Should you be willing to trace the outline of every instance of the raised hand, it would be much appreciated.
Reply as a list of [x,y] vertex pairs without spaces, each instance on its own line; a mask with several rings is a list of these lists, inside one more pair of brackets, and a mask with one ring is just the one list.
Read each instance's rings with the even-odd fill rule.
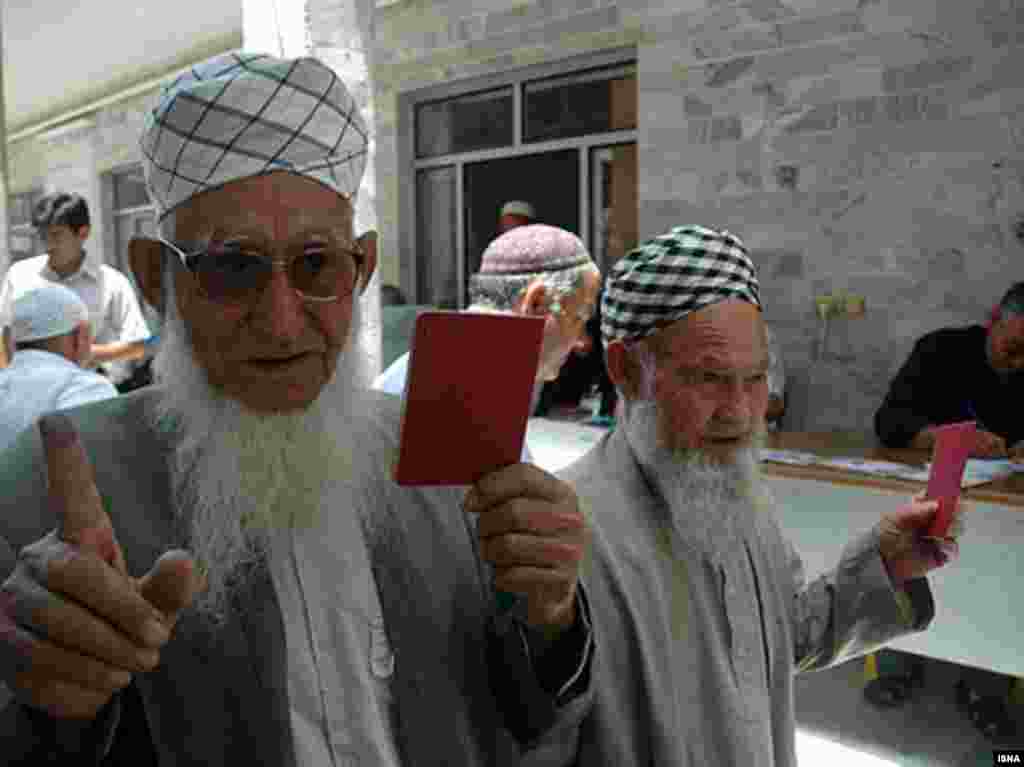
[[881,521],[879,546],[881,555],[891,579],[899,589],[906,581],[922,577],[932,570],[942,567],[958,555],[958,540],[964,530],[963,514],[966,504],[958,498],[949,502],[954,504],[953,520],[947,539],[938,540],[928,537],[928,531],[939,508],[939,500],[925,500],[923,493],[914,496],[912,502],[894,511],[884,514]]
[[123,553],[97,490],[91,468],[75,429],[66,415],[50,415],[39,421],[49,479],[48,497],[58,521],[57,529],[20,551],[13,574],[0,586],[0,675],[21,702],[62,718],[92,719],[116,692],[129,684],[133,674],[151,670],[159,664],[159,649],[169,640],[179,611],[190,604],[199,586],[192,561],[186,552],[176,551],[165,553],[146,576],[138,580],[128,575]]
[[478,532],[482,558],[494,565],[496,590],[525,596],[528,623],[535,628],[554,635],[571,626],[575,618],[575,599],[580,567],[589,538],[589,529],[579,507],[575,493],[570,486],[532,465],[520,463],[495,472],[477,481],[464,503],[466,512],[479,514]]

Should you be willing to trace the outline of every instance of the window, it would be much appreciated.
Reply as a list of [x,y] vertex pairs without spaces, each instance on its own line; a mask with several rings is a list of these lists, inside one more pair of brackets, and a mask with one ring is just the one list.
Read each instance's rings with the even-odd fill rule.
[[115,172],[112,175],[113,188],[114,252],[108,256],[107,263],[130,276],[131,269],[128,257],[128,245],[131,238],[137,236],[154,236],[156,232],[156,213],[147,191],[141,166],[136,166]]
[[472,94],[452,99],[420,105],[417,110],[416,128],[417,142],[417,156],[422,158],[513,145],[513,88],[503,88],[498,90]]
[[410,182],[400,185],[403,215],[416,224],[400,228],[402,290],[418,304],[455,308],[467,306],[469,277],[478,270],[483,249],[498,235],[499,210],[506,201],[527,201],[537,213],[536,220],[579,234],[603,271],[637,244],[637,81],[634,49],[598,53],[577,61],[571,72],[564,61],[524,71],[489,75],[464,90],[460,84],[446,84],[409,96],[400,114],[401,132],[411,137],[405,159],[411,166]]
[[32,225],[32,212],[35,206],[44,194],[40,188],[26,192],[13,194],[8,197],[8,234],[11,259],[12,264],[18,261],[41,254],[43,250],[41,240]]
[[159,314],[147,304],[139,292],[133,276],[128,254],[129,241],[135,236],[156,236],[156,210],[149,196],[141,166],[133,166],[110,173],[109,183],[112,188],[113,216],[113,248],[107,253],[106,263],[124,273],[135,286],[144,317],[151,331],[158,332],[161,322]]
[[524,85],[523,137],[526,142],[543,141],[620,130],[631,130],[637,128],[637,84],[634,64],[612,69],[603,69],[529,82]]

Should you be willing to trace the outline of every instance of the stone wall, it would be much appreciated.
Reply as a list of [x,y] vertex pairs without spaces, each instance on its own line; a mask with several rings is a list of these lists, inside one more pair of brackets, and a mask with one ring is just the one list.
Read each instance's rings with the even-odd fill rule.
[[[670,0],[568,1],[452,0],[445,2],[406,2],[378,11],[375,44],[378,215],[382,221],[383,279],[398,282],[397,230],[414,224],[399,219],[398,188],[410,180],[410,170],[397,167],[396,94],[440,83],[629,44],[637,45],[639,73],[639,167],[640,235],[645,238],[683,221],[725,226],[748,241],[761,268],[767,312],[782,343],[794,383],[789,426],[797,429],[870,428],[870,417],[917,336],[940,326],[980,321],[1012,280],[1024,279],[1024,254],[1012,226],[1024,209],[1024,81],[1024,9],[1012,0]],[[816,360],[815,295],[842,289],[867,296],[867,317],[849,323],[846,361]]]

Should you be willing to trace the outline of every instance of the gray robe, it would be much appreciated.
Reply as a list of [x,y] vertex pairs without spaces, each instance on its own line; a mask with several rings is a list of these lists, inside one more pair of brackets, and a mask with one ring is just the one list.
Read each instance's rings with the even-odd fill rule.
[[877,549],[877,529],[849,543],[837,568],[805,585],[799,557],[783,537],[770,510],[755,515],[750,529],[737,532],[735,556],[718,558],[677,533],[660,496],[651,491],[622,429],[617,429],[559,475],[573,483],[594,528],[593,548],[582,577],[591,603],[595,643],[595,707],[581,729],[579,765],[612,765],[796,767],[793,673],[842,662],[905,633],[925,629],[935,611],[926,579],[909,583],[911,611],[898,603]]
[[[377,523],[387,528],[388,547],[368,550],[387,635],[397,661],[392,679],[398,751],[403,764],[468,766],[572,763],[578,727],[592,700],[589,688],[559,709],[537,681],[521,638],[496,631],[495,598],[486,565],[479,559],[473,518],[460,510],[461,488],[403,489],[389,480],[400,415],[400,400],[376,393],[373,430],[361,445],[373,470],[360,476],[362,488],[373,487],[380,504],[375,510]],[[14,702],[0,711],[0,741],[4,764],[43,764],[67,750],[80,753],[74,764],[96,763],[110,750],[128,765],[259,764],[288,767],[295,764],[287,690],[288,660],[280,609],[270,576],[265,567],[244,599],[241,615],[215,634],[188,611],[182,616],[156,670],[136,676],[88,728],[51,718]],[[171,506],[167,438],[147,426],[143,412],[157,391],[150,387],[128,396],[68,411],[82,438],[131,575],[142,576],[165,550],[179,546],[184,538]],[[0,582],[10,573],[12,553],[54,528],[56,521],[46,502],[45,464],[37,429],[32,428],[0,459]],[[553,710],[540,735],[508,713],[510,708],[526,716]]]

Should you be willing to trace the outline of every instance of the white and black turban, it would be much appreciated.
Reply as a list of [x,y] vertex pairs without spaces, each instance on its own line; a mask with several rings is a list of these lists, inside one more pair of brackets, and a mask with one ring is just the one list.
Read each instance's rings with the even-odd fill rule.
[[319,61],[309,57],[285,59],[250,53],[221,54],[196,66],[164,88],[155,107],[148,116],[141,142],[147,184],[162,219],[168,212],[196,195],[237,180],[281,170],[312,178],[353,202],[363,175],[367,158],[368,130],[353,98],[336,73]]
[[741,240],[729,232],[696,226],[680,226],[641,244],[616,263],[607,279],[601,305],[601,331],[605,346],[616,340],[627,341],[640,340],[701,308],[729,299],[744,300],[760,308],[759,287],[755,266]]

